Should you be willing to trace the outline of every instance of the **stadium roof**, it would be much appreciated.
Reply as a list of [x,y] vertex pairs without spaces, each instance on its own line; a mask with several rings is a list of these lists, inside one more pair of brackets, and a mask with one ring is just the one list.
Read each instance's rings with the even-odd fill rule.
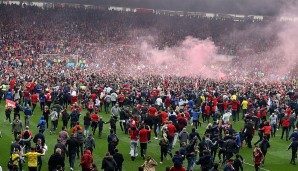
[[[288,3],[290,2],[295,3],[296,0],[36,0],[37,1],[61,3],[91,4],[104,5],[109,5],[126,7],[130,7],[137,8],[135,7],[147,8],[168,10],[187,11],[213,12],[218,13],[232,13],[247,14],[264,15],[268,15],[272,16],[277,15],[280,10],[286,2]],[[34,2],[35,0],[29,0]]]

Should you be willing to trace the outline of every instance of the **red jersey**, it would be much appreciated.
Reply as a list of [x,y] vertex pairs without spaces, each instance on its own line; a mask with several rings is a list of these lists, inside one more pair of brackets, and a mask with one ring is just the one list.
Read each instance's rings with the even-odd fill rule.
[[24,98],[28,99],[26,98],[30,98],[30,94],[28,90],[26,90],[23,92]]
[[52,101],[51,93],[47,93],[46,96],[46,101],[50,101],[48,102]]
[[97,96],[96,94],[92,94],[90,95],[92,100],[96,100]]
[[237,110],[238,108],[239,105],[240,107],[240,102],[236,101],[238,100],[234,100],[231,102],[230,103],[232,106],[232,110]]
[[37,104],[38,100],[38,98],[37,94],[33,94],[31,97],[31,100],[32,104]]
[[100,117],[96,114],[92,114],[90,115],[92,122],[98,122],[99,118]]
[[125,98],[124,94],[120,94],[119,97],[119,102],[123,103]]
[[160,118],[161,116],[162,124],[163,125],[164,125],[168,117],[168,114],[164,111],[163,111],[159,114],[158,115]]
[[261,163],[263,159],[263,154],[261,150],[259,149],[258,149],[253,152],[253,156],[255,164],[261,164]]
[[265,134],[270,135],[271,133],[271,126],[269,125],[267,126],[265,126],[259,130],[265,131],[264,132]]
[[228,109],[229,103],[225,101],[221,104],[223,105],[223,108],[226,112]]
[[155,116],[155,115],[157,111],[157,109],[153,107],[151,107],[147,110],[149,111],[149,116]]
[[87,105],[88,109],[93,109],[94,107],[94,102],[93,101],[89,101]]
[[282,127],[289,127],[290,125],[290,119],[287,117],[286,117],[282,119]]
[[176,130],[176,127],[172,124],[168,124],[167,127],[170,137],[171,135],[173,138]]
[[130,127],[129,131],[130,139],[134,141],[137,141],[138,139],[139,132],[138,129],[132,130]]
[[78,100],[78,96],[71,96],[71,104],[73,104],[77,102]]
[[211,111],[210,112],[210,107],[211,106],[207,105],[205,107],[205,114],[210,115]]
[[140,130],[139,133],[140,143],[147,143],[148,141],[148,135],[151,131],[152,130],[148,130],[144,128]]
[[285,112],[286,112],[287,116],[290,116],[291,114],[291,109],[289,108],[287,108]]

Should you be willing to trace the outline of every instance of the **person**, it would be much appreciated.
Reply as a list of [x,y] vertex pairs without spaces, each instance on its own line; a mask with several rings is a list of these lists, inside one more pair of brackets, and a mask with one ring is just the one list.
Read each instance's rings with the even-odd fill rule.
[[155,171],[155,167],[157,166],[157,162],[152,158],[149,156],[148,156],[146,160],[142,166],[143,166],[143,170],[146,171]]
[[31,146],[31,140],[33,139],[33,135],[31,131],[29,130],[29,126],[26,126],[25,130],[23,131],[21,136],[23,143],[23,144],[25,147],[25,153],[26,153],[30,150]]
[[124,157],[123,156],[118,150],[119,149],[115,149],[115,154],[114,152],[113,158],[115,161],[117,165],[117,167],[115,171],[122,171],[122,166],[124,161]]
[[91,119],[91,127],[93,135],[95,135],[95,131],[96,131],[99,119],[99,117],[97,113],[98,112],[95,112],[90,115]]
[[161,159],[160,164],[164,163],[163,162],[164,157],[166,157],[168,152],[169,146],[170,146],[169,141],[167,137],[167,134],[165,133],[164,132],[163,137],[164,138],[160,139],[159,143],[160,147],[160,151],[161,155],[160,154],[161,158],[160,156]]
[[28,170],[31,171],[37,171],[38,161],[38,156],[43,156],[46,154],[42,153],[42,154],[35,151],[35,147],[31,147],[31,148],[30,152],[27,153],[23,155],[26,158],[28,158]]
[[42,134],[45,130],[46,120],[45,122],[43,114],[40,118],[40,120],[37,126],[37,129],[38,127],[40,131],[41,129]]
[[[212,161],[211,155],[209,151],[210,150],[205,149],[204,151],[203,149],[203,154],[196,163],[197,165],[201,165],[201,171],[207,171],[212,168],[213,164],[213,159]],[[187,170],[189,169],[186,170],[188,171],[191,169]]]
[[64,144],[65,144],[67,140],[69,137],[67,130],[67,127],[63,125],[62,128],[63,129],[59,132],[58,137],[63,145]]
[[45,143],[45,137],[42,132],[43,131],[39,129],[39,133],[38,133],[34,136],[33,141],[35,143],[37,143],[37,140],[40,139],[41,139],[43,147]]
[[50,135],[51,135],[53,131],[55,133],[57,128],[58,122],[58,114],[56,110],[56,108],[54,108],[52,112],[51,112],[49,116],[51,120],[51,122]]
[[[12,124],[11,119],[11,114],[12,110],[11,107],[7,106],[5,108],[5,112],[6,120],[5,121],[9,120],[7,121],[10,121],[8,122]],[[1,100],[1,96],[0,98]],[[0,91],[1,91],[1,90],[0,89]]]
[[243,165],[242,167],[243,160],[240,160],[241,156],[238,154],[236,154],[236,157],[233,163],[233,168],[234,166],[235,171],[241,171],[239,170],[243,171]]
[[296,138],[294,139],[298,140],[298,128],[295,128],[293,132],[291,134],[289,138],[290,139]]
[[139,131],[136,127],[132,127],[127,131],[129,131],[130,139],[130,155],[133,162],[134,160],[137,155],[137,147],[138,141]]
[[48,106],[45,106],[43,112],[44,120],[45,118],[47,128],[49,128],[48,125],[49,116],[51,112],[50,111]]
[[281,121],[282,125],[282,134],[281,139],[283,139],[284,135],[285,132],[286,134],[286,141],[288,141],[289,135],[290,120],[288,116],[285,114],[285,116],[283,117]]
[[269,118],[271,129],[272,127],[271,132],[272,137],[275,137],[276,132],[277,128],[277,115],[273,112],[270,116]]
[[82,128],[77,126],[77,130],[74,135],[76,138],[78,143],[77,152],[77,156],[79,160],[80,156],[80,151],[81,153],[81,158],[83,155],[83,147],[85,139],[83,132],[81,129]]
[[255,149],[253,151],[253,159],[255,170],[256,171],[260,171],[260,165],[262,164],[264,157],[262,152],[261,149],[260,150],[258,143],[255,147]]
[[295,160],[297,157],[298,143],[298,139],[293,138],[291,143],[288,148],[289,149],[287,150],[292,149],[292,155],[290,163],[294,165],[296,165]]
[[33,113],[31,108],[30,107],[28,103],[25,108],[24,106],[23,112],[24,110],[24,114],[25,126],[29,126],[30,124],[30,117],[31,117]]
[[235,171],[235,169],[233,165],[234,165],[234,160],[233,159],[229,159],[224,166],[223,171]]
[[60,154],[62,154],[62,150],[60,148],[56,148],[55,151],[55,153],[51,155],[48,161],[48,171],[52,171],[58,167],[56,166],[60,166],[58,165],[62,166],[63,169],[65,166],[65,164],[63,156]]
[[20,135],[23,130],[23,126],[22,122],[19,118],[19,116],[16,116],[15,119],[12,124],[12,131],[14,135],[15,140],[16,138],[16,137]]
[[63,126],[65,126],[67,128],[70,117],[70,116],[66,108],[62,111],[62,118]]
[[118,138],[114,137],[112,139],[108,144],[108,150],[111,155],[114,155],[115,151],[116,148],[118,144],[117,139]]
[[262,138],[264,139],[261,141],[259,145],[264,157],[263,160],[262,164],[264,164],[266,155],[268,150],[269,147],[270,149],[270,144],[266,135]]
[[79,145],[78,141],[77,140],[74,136],[74,134],[72,134],[68,140],[66,142],[65,146],[68,147],[68,152],[69,160],[70,170],[73,171],[74,164],[77,151],[77,149]]
[[91,117],[89,112],[88,111],[84,117],[84,135],[87,137],[89,133],[89,129],[91,124]]
[[113,158],[113,155],[112,157],[108,151],[102,161],[102,165],[101,169],[103,169],[105,171],[115,171],[117,167],[117,164]]
[[[35,148],[36,148],[35,151],[41,154],[43,154],[45,149],[44,150],[44,145],[42,144],[42,140],[41,139],[37,139],[36,145]],[[42,165],[42,160],[41,156],[38,156],[38,171],[41,171]]]
[[61,142],[63,141],[59,138],[58,137],[57,142],[54,147],[54,155],[56,153],[56,149],[60,148],[59,149],[61,150],[60,154],[62,157],[63,161],[65,161],[65,157],[67,153],[68,155],[68,152],[64,143]]
[[91,154],[93,153],[93,147],[95,150],[95,141],[93,137],[93,135],[91,132],[87,138],[86,137],[84,142],[86,149],[90,150]]
[[91,169],[91,167],[93,162],[93,158],[90,150],[86,149],[84,153],[84,154],[81,159],[80,166],[82,167],[82,171],[90,171]]
[[175,163],[174,161],[174,164],[170,169],[169,171],[186,171],[186,170],[182,165],[180,162],[176,161]]
[[254,132],[254,125],[252,124],[252,120],[247,120],[247,124],[246,122],[245,126],[243,130],[243,133],[245,137],[245,142],[246,140],[247,146],[248,148],[252,148],[252,146],[251,142],[253,138]]
[[147,147],[148,141],[148,137],[151,132],[151,128],[150,130],[149,126],[147,130],[145,124],[139,132],[139,136],[141,151],[140,149],[141,153],[141,157],[144,159],[145,159]]
[[19,163],[23,154],[22,155],[22,150],[21,148],[21,152],[19,148],[15,148],[13,153],[11,155],[11,159],[13,166],[12,164],[12,168],[11,171],[18,171],[19,167]]

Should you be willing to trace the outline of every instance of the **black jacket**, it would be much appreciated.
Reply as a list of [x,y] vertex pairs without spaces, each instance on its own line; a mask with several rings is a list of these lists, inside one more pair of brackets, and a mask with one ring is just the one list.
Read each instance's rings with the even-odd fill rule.
[[62,156],[58,154],[55,154],[51,155],[51,156],[48,162],[48,171],[53,171],[51,170],[56,169],[57,165],[61,165],[63,168],[65,165],[64,160]]
[[112,156],[105,156],[102,161],[102,169],[104,169],[104,171],[115,171],[116,167],[117,167],[117,163],[115,161]]
[[67,148],[68,146],[68,152],[69,154],[73,154],[76,153],[77,149],[77,148],[79,144],[76,138],[72,136],[67,140],[65,145],[66,145]]
[[298,141],[296,141],[298,140],[294,141],[289,145],[288,150],[291,148],[292,148],[292,151],[297,151],[298,145]]
[[118,152],[114,154],[113,157],[115,161],[116,162],[118,167],[122,166],[122,164],[124,161],[123,155],[120,153]]

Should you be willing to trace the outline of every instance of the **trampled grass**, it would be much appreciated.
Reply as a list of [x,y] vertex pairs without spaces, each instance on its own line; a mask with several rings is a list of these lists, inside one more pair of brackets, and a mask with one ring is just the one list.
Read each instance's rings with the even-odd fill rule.
[[[289,164],[291,156],[291,151],[287,151],[287,148],[291,141],[280,140],[281,130],[279,130],[276,137],[270,139],[271,147],[268,151],[266,158],[265,164],[262,168],[262,170],[277,171],[293,171],[298,170],[298,166],[294,166]],[[10,146],[13,140],[13,135],[11,132],[11,126],[8,121],[4,121],[5,117],[4,110],[4,101],[2,101],[0,111],[2,118],[0,121],[0,130],[2,133],[2,138],[0,138],[0,164],[4,171],[8,170],[6,165],[9,159]],[[135,161],[132,161],[129,154],[130,146],[130,139],[121,130],[119,126],[119,122],[117,122],[117,134],[120,140],[118,147],[119,151],[124,155],[125,160],[123,166],[123,171],[137,171],[138,167],[145,162],[139,155]],[[95,162],[100,170],[101,166],[101,161],[108,148],[107,143],[107,136],[109,132],[109,124],[105,124],[103,132],[102,139],[98,139],[98,134],[94,135],[96,142],[96,147],[93,153],[94,162]],[[58,132],[61,131],[62,121],[59,121],[57,133],[50,135],[48,128],[44,134],[46,138],[46,143],[48,147],[48,150],[43,158],[43,162],[42,171],[47,171],[47,163],[49,158],[54,152],[53,148],[56,142]],[[147,154],[153,157],[158,162],[157,171],[164,171],[167,166],[172,166],[172,162],[171,159],[163,161],[163,164],[159,164],[160,158],[160,148],[158,144],[158,140],[152,138],[152,142],[148,144]],[[244,146],[240,152],[245,159],[244,170],[249,171],[254,170],[252,159],[252,150]],[[38,105],[36,110],[30,120],[30,130],[35,134],[39,131],[36,127],[42,113]],[[207,125],[205,122],[198,130],[201,137]],[[238,131],[243,125],[243,121],[235,123],[234,128]],[[76,159],[74,171],[78,171],[82,169],[79,166],[79,159]],[[104,121],[107,121],[110,115],[109,114],[99,113],[104,119]],[[69,167],[68,157],[65,161],[66,165],[66,171],[71,169]],[[83,117],[85,114],[84,110],[80,118],[80,123],[83,123]],[[22,170],[28,170],[26,162]],[[21,120],[24,122],[23,112],[21,112]],[[257,142],[258,136],[255,136],[253,142]],[[195,166],[195,171],[200,170],[199,166]],[[184,166],[187,167],[187,161],[184,161]],[[178,147],[171,152],[174,152]]]

